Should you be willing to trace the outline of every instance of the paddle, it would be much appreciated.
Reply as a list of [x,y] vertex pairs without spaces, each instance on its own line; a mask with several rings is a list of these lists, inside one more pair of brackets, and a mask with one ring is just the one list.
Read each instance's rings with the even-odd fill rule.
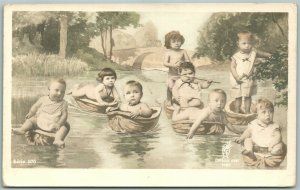
[[[152,71],[159,71],[168,73],[168,71],[157,69],[148,69],[134,68],[137,70]],[[222,82],[215,81],[211,81],[206,79],[195,77],[191,77],[189,78],[193,78],[204,81],[210,81],[212,83],[220,83]],[[185,76],[183,75],[177,75],[180,76]]]

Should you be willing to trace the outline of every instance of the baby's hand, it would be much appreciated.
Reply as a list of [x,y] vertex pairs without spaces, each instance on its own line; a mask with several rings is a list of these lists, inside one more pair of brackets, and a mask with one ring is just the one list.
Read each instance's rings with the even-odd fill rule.
[[271,152],[272,151],[272,147],[268,147],[268,151]]
[[239,144],[243,143],[242,142],[242,139],[238,137],[236,138],[235,139],[234,137],[233,142],[235,142]]
[[192,139],[194,135],[194,133],[190,131],[187,135],[186,139]]
[[25,117],[25,119],[27,119],[31,118],[34,114],[31,112],[29,112]]
[[59,124],[55,123],[54,125],[53,123],[52,131],[54,131],[55,133],[55,131],[59,130],[60,126]]
[[132,111],[130,117],[133,119],[139,116],[140,115],[140,111],[138,110],[134,110],[136,111]]

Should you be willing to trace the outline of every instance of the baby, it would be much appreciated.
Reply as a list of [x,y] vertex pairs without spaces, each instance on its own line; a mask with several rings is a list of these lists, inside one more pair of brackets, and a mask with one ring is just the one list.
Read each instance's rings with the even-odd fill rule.
[[261,57],[262,58],[267,58],[271,56],[271,54],[257,51],[253,49],[254,43],[254,38],[253,34],[247,31],[237,33],[238,39],[237,43],[238,47],[238,51],[232,56],[231,69],[230,79],[231,85],[231,93],[235,100],[235,112],[240,113],[241,111],[242,99],[244,96],[245,113],[248,114],[250,113],[250,108],[252,100],[251,97],[257,93],[257,86],[256,81],[252,79],[253,74],[255,65],[259,63],[257,58]]
[[179,78],[178,69],[181,62],[190,62],[190,59],[187,53],[184,49],[180,49],[185,40],[183,36],[177,31],[171,31],[165,35],[165,46],[167,49],[164,60],[164,66],[168,67],[169,68],[167,84],[168,88],[167,89],[167,96],[168,104],[171,105],[172,93],[172,89],[176,80]]
[[20,128],[16,129],[12,129],[12,133],[21,135],[30,130],[35,129],[40,129],[49,132],[55,132],[55,139],[53,144],[60,147],[64,147],[64,140],[70,130],[70,126],[67,122],[68,112],[68,106],[67,102],[63,99],[64,97],[66,86],[66,82],[62,79],[54,79],[56,80],[51,80],[48,88],[49,90],[49,95],[41,97],[31,108],[28,114],[25,116],[26,120]]
[[190,62],[184,62],[180,64],[179,69],[180,78],[176,81],[173,87],[172,92],[173,98],[173,102],[179,104],[181,108],[194,107],[199,107],[203,108],[203,103],[200,99],[201,95],[201,89],[204,89],[209,87],[211,83],[211,81],[206,81],[204,82],[197,79],[195,79],[195,69],[194,65]]
[[131,118],[135,118],[138,116],[144,117],[148,118],[152,116],[152,109],[145,103],[143,103],[140,101],[143,95],[143,90],[142,85],[138,82],[133,80],[126,82],[124,89],[124,93],[125,103],[122,103],[120,107],[120,110],[123,111],[127,111],[131,113]]
[[[172,118],[173,121],[188,120],[195,120],[187,136],[188,139],[192,138],[197,130],[201,125],[203,121],[213,122],[217,122],[226,125],[230,125],[227,120],[225,114],[223,110],[225,106],[226,102],[226,94],[223,90],[219,89],[214,89],[209,93],[208,98],[208,106],[205,108],[201,110],[201,109],[195,107],[191,107],[186,109],[181,112],[178,110],[180,110],[178,106],[175,107]],[[217,134],[221,134],[225,131],[222,129],[216,129],[218,130],[213,132]],[[212,130],[211,132],[208,133],[212,133]]]
[[100,82],[97,85],[97,86],[90,84],[81,87],[77,86],[72,89],[71,93],[74,98],[78,98],[85,97],[98,102],[100,106],[108,106],[107,111],[111,110],[112,108],[117,106],[120,101],[120,99],[117,91],[114,85],[115,82],[117,77],[116,73],[113,69],[109,68],[104,68],[98,73],[98,77],[95,79]]
[[259,99],[256,106],[258,117],[250,123],[249,123],[248,127],[241,136],[241,137],[234,139],[235,142],[243,144],[244,148],[242,151],[242,154],[246,155],[255,160],[257,160],[253,152],[268,152],[272,155],[280,155],[283,153],[283,149],[284,145],[282,141],[281,131],[279,125],[273,122],[274,106],[269,100],[265,99]]

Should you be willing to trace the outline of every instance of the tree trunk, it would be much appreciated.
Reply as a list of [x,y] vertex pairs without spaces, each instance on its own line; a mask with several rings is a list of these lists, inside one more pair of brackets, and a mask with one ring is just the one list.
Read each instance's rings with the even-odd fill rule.
[[111,61],[112,57],[112,50],[114,45],[114,41],[112,37],[112,25],[109,26],[109,30],[110,44],[109,58]]
[[66,56],[67,39],[67,31],[68,23],[67,16],[65,15],[61,15],[59,21],[60,19],[60,38],[59,55],[60,57],[65,58]]
[[103,32],[102,30],[100,33],[101,40],[101,44],[103,51],[103,52],[105,59],[107,58],[106,51],[106,49],[104,45],[105,41],[104,43]]
[[284,31],[280,25],[276,20],[274,15],[272,12],[272,19],[273,21],[279,29],[282,35],[285,39],[288,39],[284,32]]

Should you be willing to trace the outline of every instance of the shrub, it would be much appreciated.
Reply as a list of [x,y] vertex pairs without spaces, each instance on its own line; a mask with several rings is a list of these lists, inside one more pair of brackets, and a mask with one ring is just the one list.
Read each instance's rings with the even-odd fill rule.
[[72,75],[76,75],[81,73],[87,70],[87,64],[78,59],[73,57],[66,59],[62,58],[57,55],[45,54],[39,54],[33,53],[26,55],[20,55],[13,57],[12,64],[12,72],[13,76],[19,75],[20,76],[53,76]]

